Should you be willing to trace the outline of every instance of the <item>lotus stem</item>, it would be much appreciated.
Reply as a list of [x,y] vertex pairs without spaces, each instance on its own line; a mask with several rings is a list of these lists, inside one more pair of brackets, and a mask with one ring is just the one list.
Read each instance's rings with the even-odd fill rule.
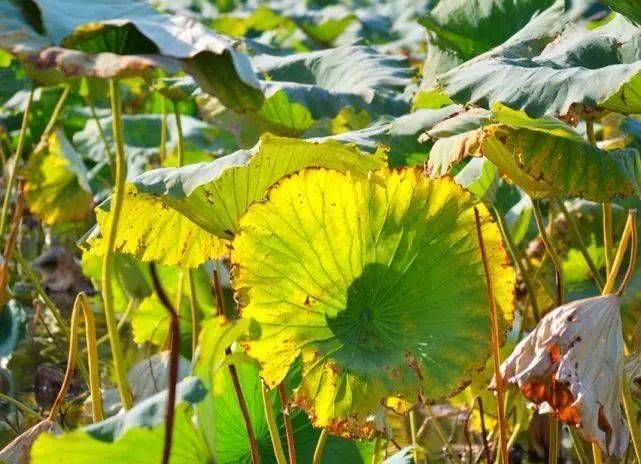
[[581,437],[578,435],[577,428],[573,426],[569,426],[568,428],[571,439],[575,453],[580,464],[591,464],[590,460],[583,446]]
[[598,444],[594,443],[592,443],[593,460],[594,464],[602,464],[602,453],[600,448]]
[[177,146],[178,150],[178,166],[180,167],[184,165],[184,145],[182,124],[180,111],[177,102],[173,104],[174,108],[174,112],[178,138],[178,142]]
[[375,445],[374,450],[372,455],[371,464],[378,464],[380,460],[381,448],[382,442],[381,435],[377,433],[375,440]]
[[427,413],[430,418],[436,432],[439,437],[452,460],[458,464],[461,464],[461,460],[452,447],[450,442],[444,432],[438,420],[430,406],[424,403],[424,407]]
[[24,413],[32,416],[39,421],[41,418],[41,414],[31,408],[27,405],[16,399],[3,393],[0,393],[0,400],[8,402],[12,404],[19,409]]
[[195,354],[197,349],[199,330],[200,332],[199,323],[199,318],[198,314],[199,310],[198,304],[196,296],[194,275],[194,271],[190,269],[188,272],[188,281],[190,294],[189,298],[191,318],[192,342],[192,358]]
[[633,276],[636,267],[638,248],[638,235],[636,217],[636,211],[631,211],[635,216],[631,222],[631,233],[630,256],[627,270],[617,292],[618,297],[622,295]]
[[532,282],[528,270],[524,268],[523,264],[519,258],[517,249],[506,225],[503,217],[496,207],[494,209],[495,215],[499,229],[502,235],[508,251],[513,262],[520,274],[526,287],[534,318],[537,322],[540,318],[540,313],[538,303]]
[[278,464],[287,464],[287,460],[285,456],[280,438],[279,430],[276,421],[273,408],[273,402],[271,396],[270,391],[265,384],[264,381],[261,381],[262,386],[261,391],[266,420],[268,427],[275,456]]
[[641,430],[636,419],[636,408],[634,405],[631,394],[629,383],[625,372],[622,377],[622,396],[624,409],[629,428],[635,454],[638,462],[641,463]]
[[52,420],[62,404],[72,380],[77,357],[77,345],[79,334],[81,312],[84,318],[86,333],[85,333],[89,366],[89,384],[92,403],[92,418],[94,423],[103,420],[102,397],[100,387],[98,364],[98,358],[96,340],[95,321],[89,305],[88,299],[84,293],[80,293],[76,298],[72,311],[71,322],[71,334],[69,344],[69,351],[66,370],[62,385],[52,406],[49,415],[49,419]]
[[40,280],[36,275],[29,264],[17,249],[13,252],[13,256],[20,266],[27,279],[30,281],[39,297],[43,300],[45,304],[51,312],[58,325],[66,338],[69,338],[70,334],[70,330],[65,321],[60,311],[42,287]]
[[579,249],[583,256],[600,291],[601,291],[604,285],[603,279],[589,254],[575,218],[573,214],[569,212],[562,199],[557,199],[557,205],[569,224],[572,231],[577,241]]
[[503,378],[500,368],[501,361],[500,354],[500,333],[498,316],[493,286],[482,232],[480,216],[477,208],[475,206],[474,210],[477,234],[485,276],[491,317],[492,347],[496,388],[497,416],[499,427],[499,438],[501,458],[503,464],[508,464],[507,437],[507,429],[505,415],[504,387]]
[[549,449],[548,464],[557,464],[558,460],[559,446],[559,419],[552,415],[549,415]]
[[296,455],[294,434],[289,407],[289,400],[284,382],[281,382],[278,386],[278,391],[282,409],[285,427],[288,451],[289,459],[289,464],[296,464]]
[[56,104],[52,112],[49,120],[43,132],[39,143],[34,152],[38,152],[42,149],[47,145],[49,136],[51,135],[53,131],[61,113],[65,102],[70,92],[70,85],[65,85],[63,91]]
[[[253,427],[239,379],[235,365],[229,363],[228,368],[237,399],[244,422],[245,427],[250,444],[250,448],[252,464],[260,464],[261,460],[257,442]],[[226,317],[221,286],[218,272],[215,268],[212,276],[218,316]],[[231,355],[231,350],[228,346],[225,351],[227,356]]]
[[413,409],[409,411],[409,422],[411,439],[413,447],[412,446],[412,451],[414,462],[418,463],[419,461],[418,447],[419,448],[417,437],[416,414]]
[[326,443],[329,435],[328,431],[324,428],[321,432],[314,452],[312,464],[320,464]]
[[[611,203],[607,202],[602,203],[603,238],[605,254],[606,270],[607,275],[609,275],[612,267],[613,259],[613,252],[614,248],[613,244],[612,219],[612,210]],[[588,142],[593,146],[597,145],[593,119],[588,119],[585,121],[586,127],[586,134]]]
[[161,164],[166,158],[166,153],[168,117],[167,105],[167,101],[165,97],[161,95],[161,126],[160,137],[159,156]]
[[11,168],[8,181],[5,190],[5,194],[0,215],[0,236],[4,236],[4,232],[5,228],[11,199],[18,169],[18,164],[22,156],[24,150],[26,139],[26,134],[35,91],[35,88],[32,88],[27,101],[23,115],[14,162]]
[[121,101],[119,85],[116,80],[109,80],[113,136],[116,148],[115,170],[115,184],[111,207],[111,222],[106,233],[106,247],[102,264],[102,291],[104,312],[109,336],[116,381],[122,404],[126,410],[131,408],[133,400],[127,381],[123,355],[119,337],[115,313],[112,276],[113,266],[113,258],[116,238],[124,197],[124,191],[126,175],[126,162],[124,148],[124,141],[121,112]]
[[636,230],[636,211],[630,210],[617,252],[615,256],[604,288],[602,292],[604,295],[613,293],[616,283],[616,279],[623,261],[627,248],[634,233],[635,237],[636,235],[635,228]]
[[168,390],[164,442],[162,460],[162,464],[169,464],[173,440],[173,436],[175,416],[176,391],[178,380],[178,373],[180,349],[180,324],[178,312],[172,305],[160,282],[156,269],[155,264],[150,263],[150,272],[154,289],[160,301],[165,308],[170,318],[170,350],[168,380]]
[[107,156],[112,172],[115,172],[115,167],[114,163],[115,161],[114,156],[99,118],[96,111],[95,105],[91,97],[87,97],[88,103],[92,116],[95,121],[99,136],[105,148]]
[[556,297],[556,305],[559,306],[563,304],[563,276],[562,263],[560,257],[556,252],[546,231],[539,203],[535,200],[533,200],[533,211],[538,229],[539,233],[556,271],[556,284],[557,288]]

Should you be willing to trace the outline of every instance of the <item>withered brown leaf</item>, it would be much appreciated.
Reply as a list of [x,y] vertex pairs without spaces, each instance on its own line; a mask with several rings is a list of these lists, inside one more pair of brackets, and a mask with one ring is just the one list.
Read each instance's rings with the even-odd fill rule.
[[529,335],[522,340],[500,368],[506,383],[517,385],[528,399],[538,406],[539,412],[552,412],[566,424],[578,426],[584,439],[597,443],[609,455],[622,456],[628,446],[629,433],[621,412],[621,383],[624,357],[619,298],[613,294],[572,301],[549,312]]

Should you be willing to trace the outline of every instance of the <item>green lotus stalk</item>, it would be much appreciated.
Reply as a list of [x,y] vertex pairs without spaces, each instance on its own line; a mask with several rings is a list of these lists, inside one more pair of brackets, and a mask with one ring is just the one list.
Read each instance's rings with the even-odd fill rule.
[[5,194],[0,215],[0,237],[4,236],[9,207],[18,169],[18,165],[23,153],[25,145],[27,128],[35,91],[35,88],[32,88],[27,101],[23,115],[14,162],[10,172],[8,181],[5,190]]
[[178,166],[180,167],[184,165],[184,147],[183,132],[181,118],[180,110],[176,101],[173,106],[174,106],[174,112],[177,129],[178,141],[177,147],[178,149]]
[[40,141],[34,152],[38,152],[45,148],[48,142],[48,138],[52,133],[55,127],[70,91],[70,85],[65,85],[64,89],[55,106],[51,114],[50,118],[46,127],[41,135]]
[[198,341],[198,336],[200,331],[199,322],[199,318],[198,314],[199,310],[198,304],[196,296],[195,285],[194,273],[191,269],[188,271],[189,299],[191,319],[192,341],[192,356],[195,355],[197,347]]
[[24,413],[30,415],[37,420],[41,420],[41,414],[31,408],[27,405],[21,402],[14,398],[3,393],[0,393],[0,400],[13,404],[16,408],[20,409]]
[[376,437],[374,450],[372,455],[371,464],[378,464],[380,460],[381,448],[382,442],[381,435],[377,433]]
[[566,219],[576,239],[580,251],[584,258],[599,289],[602,290],[604,283],[603,279],[598,270],[594,262],[588,252],[574,215],[569,212],[562,199],[557,199],[557,204],[560,210]]
[[262,382],[261,392],[266,420],[270,434],[273,448],[276,458],[277,464],[287,464],[287,462],[280,438],[279,430],[276,421],[273,409],[273,403],[270,392],[266,385]]
[[109,336],[116,381],[122,404],[126,410],[132,408],[132,396],[127,382],[126,373],[115,313],[112,276],[113,268],[113,258],[115,243],[124,197],[124,188],[126,176],[126,164],[121,112],[121,101],[119,85],[116,80],[109,80],[113,135],[116,148],[115,168],[116,168],[114,192],[111,205],[111,223],[106,233],[106,247],[102,264],[102,291],[104,312]]
[[454,462],[458,464],[462,464],[460,459],[452,447],[450,442],[447,437],[432,409],[429,405],[425,404],[424,407],[440,440]]
[[519,258],[517,249],[506,225],[503,217],[495,206],[494,211],[498,227],[502,235],[508,251],[513,262],[520,274],[526,287],[534,318],[537,322],[540,318],[540,312],[533,285],[528,270],[524,268],[522,261]]
[[280,399],[285,427],[289,459],[289,464],[296,464],[296,454],[294,436],[294,432],[292,424],[291,417],[289,410],[289,400],[284,382],[281,382],[278,386],[279,399]]
[[554,415],[549,415],[549,447],[548,464],[555,464],[558,462],[559,444],[559,422],[558,418],[553,416]]
[[159,156],[161,164],[166,158],[167,130],[168,115],[167,106],[167,102],[165,97],[161,95],[161,126],[160,137]]
[[92,418],[94,423],[103,420],[102,399],[99,376],[97,347],[96,342],[96,334],[94,317],[89,305],[88,299],[84,293],[79,293],[73,307],[71,319],[71,334],[69,344],[69,351],[66,370],[62,385],[49,413],[49,419],[52,420],[62,404],[72,380],[77,357],[80,321],[81,315],[84,317],[86,342],[89,366],[89,384],[92,403]]
[[575,453],[580,464],[590,464],[589,458],[583,446],[581,437],[579,435],[575,427],[568,427],[569,432]]
[[497,417],[499,428],[499,438],[501,458],[503,464],[508,464],[507,437],[507,428],[505,416],[505,387],[502,374],[500,370],[501,359],[500,358],[500,331],[496,301],[489,263],[484,243],[481,225],[481,221],[478,209],[474,206],[474,211],[478,243],[481,255],[486,283],[491,317],[492,334],[491,335],[494,370],[496,389]]
[[419,462],[418,446],[417,435],[416,414],[413,408],[409,413],[409,424],[411,440],[413,446],[412,449],[413,459],[415,463]]
[[320,435],[314,452],[312,464],[320,464],[322,461],[322,457],[324,450],[329,434],[326,428],[322,430]]
[[90,96],[86,98],[93,118],[96,124],[99,136],[104,146],[109,162],[112,172],[115,172],[115,158],[112,151],[101,123],[96,111],[95,105],[93,100]]
[[546,231],[539,203],[535,200],[533,200],[533,211],[538,230],[547,252],[555,268],[556,274],[556,283],[557,287],[556,300],[556,306],[562,305],[563,301],[563,276],[562,263],[560,258],[553,246],[547,232]]
[[[234,364],[229,364],[228,367],[229,372],[237,399],[240,408],[249,442],[252,464],[261,464],[261,460],[258,445],[249,413],[236,368]],[[213,280],[217,311],[218,316],[222,316],[226,317],[223,298],[222,289],[220,282],[218,270],[214,269],[212,278]],[[225,351],[227,357],[231,354],[231,350],[228,346]]]
[[[605,201],[602,205],[603,227],[603,238],[605,254],[606,271],[609,276],[611,270],[613,259],[614,243],[612,228],[612,208],[611,203]],[[586,134],[588,142],[592,145],[597,146],[594,128],[594,122],[590,119],[585,120],[586,128]]]

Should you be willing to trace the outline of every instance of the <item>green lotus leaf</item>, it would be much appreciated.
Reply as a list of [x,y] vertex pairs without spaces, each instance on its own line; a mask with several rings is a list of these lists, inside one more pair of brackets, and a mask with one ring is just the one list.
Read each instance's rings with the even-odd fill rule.
[[538,27],[527,28],[497,48],[465,63],[438,77],[438,82],[455,102],[476,104],[488,108],[497,103],[502,103],[510,107],[523,110],[532,117],[550,116],[554,117],[566,115],[572,111],[584,111],[602,109],[628,114],[641,112],[641,100],[638,96],[641,80],[641,59],[637,27],[619,15],[607,24],[596,28],[578,24],[564,29],[562,33],[550,33],[558,30],[558,24],[549,24],[550,30],[541,30],[540,25],[546,23],[540,18],[534,18]]
[[332,141],[317,143],[265,135],[256,147],[249,150],[242,150],[209,163],[202,163],[179,168],[159,169],[148,172],[130,181],[134,188],[141,193],[154,196],[168,206],[175,209],[208,232],[224,239],[232,239],[238,228],[238,222],[251,204],[262,199],[267,189],[283,177],[306,167],[323,167],[352,172],[356,175],[365,176],[369,171],[384,166],[384,161],[378,156],[364,155],[354,148]]
[[[47,434],[41,435],[34,444],[31,453],[31,463],[38,464],[57,462],[63,455],[65,462],[72,464],[89,464],[97,462],[127,462],[133,464],[147,464],[151,462],[160,462],[163,450],[167,395],[166,390],[143,401],[126,413],[110,418],[81,430],[70,432],[58,437]],[[178,384],[177,399],[171,462],[178,464],[205,464],[211,462],[211,457],[200,431],[194,425],[190,406],[203,400],[206,392],[198,378],[191,377]]]
[[262,377],[270,387],[282,381],[300,355],[303,362],[303,377],[293,399],[310,414],[315,426],[325,426],[338,435],[368,435],[374,430],[365,421],[386,397],[400,397],[412,402],[421,394],[433,399],[446,397],[463,387],[474,370],[482,368],[490,349],[490,329],[487,296],[476,233],[473,206],[479,207],[497,299],[504,324],[511,320],[515,275],[501,244],[500,234],[483,205],[449,179],[428,180],[419,169],[394,172],[379,170],[364,178],[322,169],[306,169],[284,180],[271,190],[269,201],[252,205],[240,222],[240,234],[235,238],[231,257],[234,268],[232,284],[242,308],[242,317],[255,319],[261,326],[261,338],[246,342],[247,353],[260,362]]
[[501,44],[528,23],[533,15],[545,9],[555,2],[550,0],[448,0],[438,2],[436,6],[418,21],[428,30],[428,50],[423,72],[424,80],[432,81],[435,76],[459,64],[485,52]]
[[[0,48],[6,49],[28,65],[33,72],[41,74],[46,70],[61,72],[63,76],[85,76],[107,78],[137,75],[159,67],[174,72],[183,68],[195,78],[204,91],[214,94],[226,105],[241,111],[258,109],[264,100],[258,80],[252,71],[247,57],[238,51],[233,40],[215,33],[196,21],[184,16],[160,14],[145,0],[95,1],[90,9],[77,0],[26,0],[22,9],[11,2],[4,2],[0,11],[2,22],[0,37]],[[27,10],[36,14],[26,15]]]
[[445,175],[451,166],[470,156],[484,156],[495,164],[502,173],[522,188],[533,198],[549,198],[561,195],[584,198],[595,201],[607,201],[616,196],[637,195],[641,190],[639,183],[641,168],[641,160],[637,149],[628,149],[605,151],[591,145],[569,126],[558,120],[549,118],[532,119],[520,111],[516,111],[501,105],[496,105],[493,112],[472,110],[434,127],[428,134],[438,139],[432,148],[428,162],[428,170],[433,177]]
[[632,21],[637,24],[641,24],[641,4],[640,4],[634,0],[605,0],[604,3],[614,10],[622,14]]
[[265,103],[256,116],[273,131],[280,129],[280,133],[302,132],[310,127],[314,121],[334,117],[345,107],[352,107],[358,111],[364,110],[374,115],[386,114],[400,116],[409,110],[409,104],[402,96],[402,91],[410,83],[411,71],[404,60],[382,54],[369,47],[357,46],[342,46],[336,48],[312,52],[281,56],[262,54],[252,58],[252,62],[266,80],[262,82],[266,98]]
[[390,167],[415,166],[424,162],[429,152],[429,146],[418,141],[420,135],[442,121],[463,110],[461,105],[450,105],[439,109],[420,109],[402,116],[388,120],[382,119],[369,126],[359,130],[349,131],[326,137],[314,139],[319,141],[328,140],[334,140],[358,146],[361,150],[374,153],[381,148],[386,153]]
[[31,211],[41,218],[45,224],[51,225],[74,221],[81,221],[87,218],[91,211],[92,205],[92,195],[88,180],[87,170],[81,158],[66,138],[63,132],[60,130],[53,133],[48,139],[48,149],[37,153],[30,157],[25,169],[26,181],[24,189],[26,199]]

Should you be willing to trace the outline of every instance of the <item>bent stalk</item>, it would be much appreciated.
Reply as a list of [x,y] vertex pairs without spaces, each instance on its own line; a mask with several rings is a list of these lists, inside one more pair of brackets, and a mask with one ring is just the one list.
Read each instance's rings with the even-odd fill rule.
[[122,404],[125,409],[130,409],[132,405],[132,396],[127,381],[123,355],[116,321],[112,283],[113,259],[116,238],[124,197],[124,190],[126,175],[126,162],[124,150],[124,139],[122,125],[120,88],[117,81],[110,80],[109,85],[110,89],[113,136],[116,147],[116,156],[115,163],[116,171],[114,192],[111,205],[111,222],[106,234],[106,247],[102,264],[102,291],[104,311],[110,342],[117,386]]
[[155,265],[152,263],[150,266],[150,272],[154,289],[159,299],[169,315],[170,321],[170,351],[168,373],[168,390],[164,442],[162,460],[162,464],[168,464],[170,459],[173,440],[173,436],[175,417],[176,387],[178,380],[178,371],[180,348],[180,324],[178,312],[173,306],[163,288],[158,277]]
[[557,288],[556,297],[556,306],[560,306],[563,302],[563,278],[562,263],[560,257],[556,252],[546,231],[540,207],[538,201],[534,200],[533,203],[533,210],[536,222],[541,238],[544,243],[547,252],[555,268],[556,274],[556,284]]
[[32,88],[29,95],[23,115],[14,162],[11,168],[8,181],[5,190],[5,194],[0,215],[0,236],[4,236],[9,207],[18,169],[18,163],[22,156],[24,150],[26,139],[26,133],[28,126],[28,122],[35,92],[35,88]]
[[88,299],[84,293],[80,293],[76,298],[72,311],[71,322],[71,334],[69,344],[69,351],[66,371],[63,382],[49,413],[49,419],[52,420],[62,404],[72,380],[77,357],[77,346],[79,334],[81,312],[84,318],[85,328],[85,334],[89,367],[89,383],[92,405],[92,418],[94,423],[103,420],[102,397],[100,387],[96,338],[95,321],[89,305]]

